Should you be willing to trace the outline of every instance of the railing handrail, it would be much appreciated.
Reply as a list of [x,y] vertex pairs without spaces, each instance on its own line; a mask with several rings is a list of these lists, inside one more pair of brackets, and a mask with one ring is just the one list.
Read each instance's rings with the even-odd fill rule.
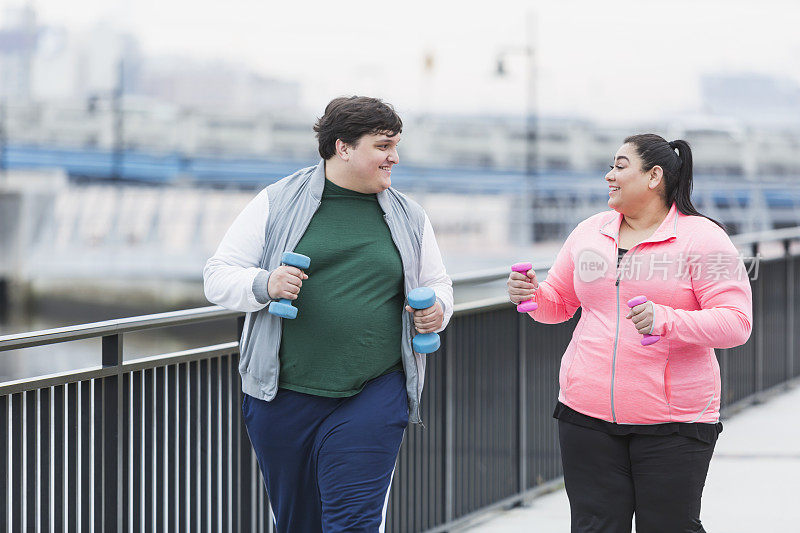
[[120,334],[142,330],[171,326],[175,326],[237,316],[240,312],[229,310],[216,305],[205,307],[131,317],[22,333],[0,336],[0,352],[29,347]]
[[[0,336],[0,352],[31,347],[127,333],[131,332],[212,320],[239,316],[244,313],[226,309],[219,306],[209,306],[172,312],[146,315],[37,331]],[[505,298],[493,297],[454,305],[454,313],[459,314],[479,310],[489,310],[509,303]]]
[[[216,306],[205,307],[131,317],[29,332],[0,336],[0,352],[30,347],[126,333],[143,330],[235,317],[243,313]],[[734,244],[741,247],[769,242],[800,240],[800,227],[735,235],[730,238]],[[454,285],[498,281],[507,277],[509,270],[505,266],[456,274],[451,277]],[[493,297],[485,299],[462,303],[455,306],[454,312],[458,314],[483,309],[491,309],[507,304],[504,298]],[[553,264],[553,260],[533,263],[536,271],[547,271]]]
[[96,379],[150,369],[216,357],[221,355],[233,353],[238,351],[238,341],[214,345],[145,357],[123,362],[118,365],[112,366],[95,365],[67,370],[51,374],[47,374],[15,379],[8,381],[0,381],[0,396],[8,395],[41,388],[62,385],[92,379]]
[[746,233],[733,235],[730,240],[737,246],[744,246],[769,242],[787,241],[800,240],[800,227],[793,227],[780,229]]

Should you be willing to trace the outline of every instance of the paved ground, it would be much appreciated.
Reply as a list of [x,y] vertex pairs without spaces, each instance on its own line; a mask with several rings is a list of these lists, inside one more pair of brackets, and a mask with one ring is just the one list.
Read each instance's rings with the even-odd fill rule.
[[[759,405],[746,408],[726,421],[712,460],[704,494],[701,518],[708,533],[800,533],[800,385]],[[493,513],[486,521],[464,530],[472,533],[509,532],[569,533],[569,503],[563,490],[535,499],[528,507]]]

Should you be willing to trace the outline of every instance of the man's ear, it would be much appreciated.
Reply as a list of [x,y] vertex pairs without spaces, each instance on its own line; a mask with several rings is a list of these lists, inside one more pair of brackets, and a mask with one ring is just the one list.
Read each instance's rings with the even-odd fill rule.
[[344,142],[340,139],[336,139],[335,150],[337,156],[346,162],[350,160],[350,152],[352,148],[348,144]]
[[657,188],[663,179],[663,168],[657,165],[650,170],[649,175],[649,179],[648,188],[652,190]]

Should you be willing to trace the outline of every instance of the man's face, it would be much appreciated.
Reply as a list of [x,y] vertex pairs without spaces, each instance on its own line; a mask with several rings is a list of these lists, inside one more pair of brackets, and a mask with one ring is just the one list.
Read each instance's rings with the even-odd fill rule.
[[399,134],[392,136],[381,133],[363,135],[355,146],[348,146],[349,159],[347,163],[352,177],[358,184],[360,192],[371,193],[380,193],[391,186],[391,173],[393,165],[400,163],[397,148],[400,138]]

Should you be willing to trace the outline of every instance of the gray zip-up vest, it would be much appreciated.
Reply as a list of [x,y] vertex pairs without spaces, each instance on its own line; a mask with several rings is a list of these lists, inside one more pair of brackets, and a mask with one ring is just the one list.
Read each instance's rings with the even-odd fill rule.
[[[259,267],[271,271],[278,267],[283,253],[294,249],[303,235],[320,204],[325,182],[325,163],[322,159],[317,166],[305,168],[267,187],[269,206],[264,253]],[[280,319],[264,309],[254,313],[248,313],[242,338],[239,368],[242,379],[243,392],[256,398],[269,401],[275,397],[278,389],[280,365],[279,354],[282,331]],[[421,206],[391,188],[378,194],[377,198],[395,245],[402,259],[405,293],[419,286],[420,252],[425,221],[425,214]],[[414,353],[411,345],[413,322],[409,313],[402,311],[402,359],[406,377],[406,387],[409,404],[409,422],[420,423],[419,405],[424,383],[425,356]]]

